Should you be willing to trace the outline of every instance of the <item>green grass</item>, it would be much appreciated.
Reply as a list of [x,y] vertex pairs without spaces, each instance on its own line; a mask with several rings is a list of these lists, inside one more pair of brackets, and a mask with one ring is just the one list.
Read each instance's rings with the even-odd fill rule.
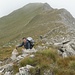
[[73,56],[70,57],[65,58],[61,59],[63,58],[58,58],[57,60],[58,66],[59,64],[61,68],[62,67],[66,68],[70,65],[71,65],[72,60],[74,62],[75,61],[75,57]]
[[[25,36],[26,37],[30,36],[36,39],[37,38],[41,35],[43,35],[47,33],[48,33],[48,32],[53,30],[53,32],[49,35],[47,35],[51,37],[51,38],[56,36],[58,35],[62,35],[64,36],[68,34],[68,33],[65,34],[66,29],[67,29],[62,21],[62,19],[59,14],[63,13],[62,12],[62,8],[61,11],[57,9],[54,9],[50,8],[48,4],[38,3],[31,3],[27,5],[22,8],[21,8],[17,10],[16,10],[10,14],[4,17],[0,18],[0,46],[2,46],[9,43],[12,45],[13,43],[14,45],[16,40],[16,44],[18,43],[21,38]],[[59,32],[57,32],[52,29],[56,29],[58,27],[60,27],[61,25],[62,27],[57,29],[57,31]],[[61,31],[65,33],[62,34],[60,33]],[[45,8],[46,6],[48,9],[47,11]]]
[[19,68],[17,64],[15,63],[14,62],[13,69],[14,74],[17,74],[15,73],[19,72]]
[[[40,75],[42,75],[46,72],[50,70],[50,72],[54,73],[54,75],[61,75],[59,74],[64,75],[75,75],[75,56],[67,57],[68,58],[63,58],[58,55],[57,50],[53,48],[49,48],[49,49],[39,51],[33,55],[35,55],[35,57],[34,58],[30,58],[29,56],[26,57],[22,60],[21,61],[19,64],[19,65],[15,62],[13,66],[14,74],[18,72],[19,71],[19,67],[22,67],[27,65],[31,65],[35,67],[36,68],[32,68],[31,67],[30,72],[32,75],[36,75],[37,71],[38,73],[40,69]],[[7,47],[5,48],[1,48],[0,53],[0,60],[2,61],[10,57],[11,55],[12,50],[16,47],[9,47],[11,48]],[[21,54],[21,49],[22,48],[18,49],[19,54]]]
[[[2,61],[6,59],[11,57],[12,53],[12,51],[17,47],[13,46],[11,47],[6,47],[0,48],[0,61]],[[20,55],[22,52],[22,48],[20,48],[17,50]]]
[[42,70],[40,72],[40,75],[44,75],[44,73],[50,70],[50,72],[51,72],[55,75],[61,75],[59,74],[64,75],[75,75],[75,71],[74,73],[75,67],[75,57],[71,56],[72,57],[63,58],[58,55],[56,50],[51,48],[50,49],[46,49],[46,50],[39,51],[36,53],[34,58],[27,57],[20,62],[20,68],[22,66],[26,66],[28,64],[34,66],[35,68],[30,70],[31,74],[36,75],[36,71],[38,70]]
[[6,47],[4,48],[0,48],[0,60],[3,60],[9,58],[11,55],[13,48]]
[[[35,55],[35,57],[33,58],[27,57],[20,62],[20,67],[25,66],[28,64],[29,65],[35,66],[35,69],[31,70],[32,74],[34,72],[39,69],[41,69],[41,75],[45,69],[49,69],[50,68],[50,64],[57,62],[56,61],[57,56],[58,58],[57,52],[53,49],[48,49],[46,50],[38,51]],[[32,71],[33,71],[33,72],[32,72]]]
[[70,67],[68,68],[72,68],[70,69],[75,70],[75,60],[71,61],[70,61],[68,66]]
[[[56,51],[49,49],[47,50],[39,51],[35,54],[35,58],[33,58],[27,57],[20,62],[20,65],[23,66],[28,65],[26,64],[37,66],[37,65],[44,66],[50,63],[55,62],[56,62],[56,60],[57,56],[58,56]],[[45,60],[45,61],[44,62],[44,60]]]

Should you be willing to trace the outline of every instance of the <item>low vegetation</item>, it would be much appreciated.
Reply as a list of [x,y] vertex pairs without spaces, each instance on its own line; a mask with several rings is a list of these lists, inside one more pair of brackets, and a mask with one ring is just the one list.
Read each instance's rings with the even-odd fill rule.
[[11,48],[7,47],[3,47],[5,48],[0,48],[0,61],[4,60],[10,57],[12,52],[13,48],[9,47]]
[[[70,38],[75,35],[74,32],[72,33],[68,30],[72,30],[70,29],[67,29],[72,27],[72,29],[75,27],[73,23],[74,23],[75,19],[73,18],[69,12],[64,9],[55,9],[51,8],[48,4],[38,3],[31,3],[27,5],[20,9],[19,9],[4,17],[0,18],[0,47],[4,47],[2,48],[0,48],[0,61],[4,61],[6,59],[10,57],[12,52],[15,47],[13,45],[15,45],[21,42],[21,40],[20,39],[25,36],[26,37],[30,36],[37,40],[38,38],[39,40],[40,35],[47,35],[44,37],[47,37],[51,42],[53,38],[53,41],[60,41],[59,37],[66,38],[68,36],[70,36]],[[33,58],[31,58],[28,56],[21,61],[20,64],[17,65],[15,62],[13,66],[14,70],[14,73],[18,72],[19,67],[26,66],[28,64],[34,66],[35,68],[30,69],[30,71],[31,75],[52,75],[75,75],[75,56],[68,57],[66,58],[62,58],[62,57],[58,55],[57,50],[53,48],[49,48],[45,50],[41,50],[34,54],[36,56]],[[36,45],[40,45],[41,43],[42,42],[37,42]],[[21,49],[18,49],[18,52],[21,53]],[[67,26],[71,25],[70,26],[70,27]],[[47,10],[48,8],[48,12]],[[8,47],[9,45],[10,47]],[[12,45],[13,47],[11,47]]]
[[33,75],[37,75],[36,74],[37,69],[41,71],[40,72],[39,75],[44,75],[45,71],[47,71],[45,72],[49,71],[55,75],[75,75],[75,70],[74,72],[75,68],[75,57],[72,56],[72,57],[63,58],[58,55],[56,50],[50,48],[50,49],[39,51],[36,53],[34,58],[27,57],[20,62],[20,67],[25,66],[28,64],[34,66],[35,68],[36,69],[31,69],[30,71]]
[[[57,50],[52,48],[48,48],[50,49],[42,50],[41,50],[34,54],[35,56],[36,57],[32,58],[28,56],[21,61],[19,65],[16,64],[18,63],[14,63],[13,67],[14,69],[14,73],[17,73],[19,71],[19,67],[26,66],[27,65],[31,65],[35,67],[35,68],[30,69],[30,73],[33,75],[44,75],[44,73],[48,73],[47,75],[49,75],[48,71],[49,72],[52,73],[55,75],[75,75],[75,56],[74,56],[63,58],[62,57],[58,55]],[[3,60],[9,58],[11,56],[12,50],[16,47],[11,47],[9,48],[2,48],[0,51],[0,60]],[[18,52],[21,53],[21,49],[18,49]]]
[[[10,56],[11,58],[12,52],[16,47],[14,46],[10,47],[4,47],[0,48],[0,61],[2,61],[9,58]],[[22,51],[21,52],[22,48],[19,48],[18,51],[20,55]]]
[[35,66],[39,65],[43,67],[44,65],[45,67],[45,63],[47,67],[47,65],[50,66],[48,64],[52,63],[56,61],[57,53],[56,52],[51,50],[52,49],[47,49],[49,50],[45,50],[39,51],[36,53],[34,58],[27,57],[20,62],[20,66],[24,66],[28,64],[34,66]]

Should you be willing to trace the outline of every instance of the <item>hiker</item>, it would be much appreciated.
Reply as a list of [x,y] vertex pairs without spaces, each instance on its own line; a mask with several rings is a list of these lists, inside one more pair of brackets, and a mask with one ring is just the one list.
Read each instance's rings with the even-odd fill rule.
[[26,38],[25,37],[21,39],[24,41],[18,46],[17,45],[16,50],[19,46],[20,47],[24,46],[25,49],[32,49],[33,46],[32,46],[30,41]]

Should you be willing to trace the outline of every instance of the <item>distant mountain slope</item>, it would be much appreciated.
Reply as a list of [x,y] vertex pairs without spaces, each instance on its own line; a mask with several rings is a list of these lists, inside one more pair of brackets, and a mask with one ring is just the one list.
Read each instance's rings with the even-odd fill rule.
[[[46,3],[42,4],[44,3],[31,3],[29,4],[28,4],[22,8],[21,8],[17,10],[16,10],[10,14],[4,17],[0,18],[0,45],[2,45],[12,42],[16,43],[16,41],[18,41],[21,37],[26,36],[26,37],[29,36],[33,36],[31,37],[35,38],[41,35],[47,36],[46,34],[49,34],[48,35],[48,37],[51,37],[50,34],[47,33],[51,32],[51,30],[52,32],[52,37],[55,37],[57,35],[57,31],[58,31],[59,32],[63,32],[63,36],[66,31],[66,34],[65,35],[73,29],[75,28],[75,20],[72,16],[67,10],[63,9],[54,9],[51,7]],[[52,31],[54,28],[54,30],[58,29],[57,30],[56,32]],[[59,36],[59,33],[58,34]]]

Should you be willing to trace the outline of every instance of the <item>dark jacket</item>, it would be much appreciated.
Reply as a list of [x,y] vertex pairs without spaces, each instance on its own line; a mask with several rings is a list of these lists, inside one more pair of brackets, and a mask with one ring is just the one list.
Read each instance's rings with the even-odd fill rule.
[[28,49],[32,49],[31,44],[27,39],[27,42],[26,43],[22,42],[18,47],[20,47],[24,46],[24,48]]

